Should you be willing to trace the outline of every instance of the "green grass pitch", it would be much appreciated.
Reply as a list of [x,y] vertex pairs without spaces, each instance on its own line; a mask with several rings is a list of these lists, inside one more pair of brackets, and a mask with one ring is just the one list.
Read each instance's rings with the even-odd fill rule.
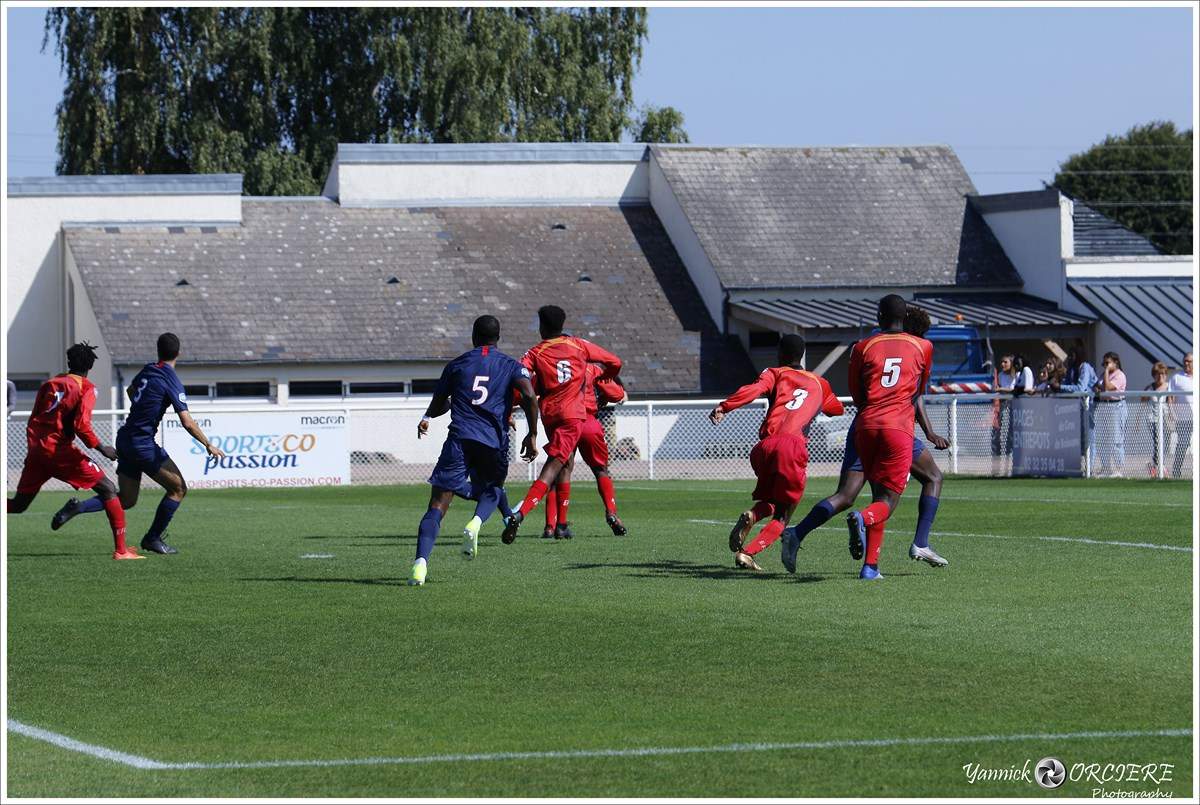
[[[913,487],[889,527],[880,583],[858,582],[840,517],[806,541],[796,577],[783,572],[775,544],[761,558],[764,574],[734,571],[726,544],[729,525],[748,502],[749,482],[629,482],[616,487],[629,536],[614,538],[603,525],[598,498],[585,472],[573,486],[574,541],[542,541],[537,511],[513,546],[500,545],[498,519],[486,524],[477,561],[459,558],[460,530],[471,508],[458,500],[450,510],[423,589],[405,587],[426,487],[200,491],[190,494],[170,530],[178,556],[114,563],[104,515],[82,516],[54,534],[47,521],[66,495],[43,494],[27,514],[8,517],[8,718],[96,746],[170,763],[296,761],[647,748],[656,753],[238,769],[141,769],[8,732],[8,795],[37,797],[356,796],[1091,796],[1093,785],[1071,781],[1052,793],[1026,782],[966,782],[965,763],[1004,768],[1052,755],[1065,762],[1174,763],[1173,781],[1156,787],[1183,797],[1192,793],[1192,713],[1192,485],[1152,482],[947,479],[933,543],[952,563],[940,571],[907,560],[918,490]],[[660,754],[657,749],[814,742],[817,746]],[[149,525],[157,495],[146,493],[129,518],[132,543]],[[1011,736],[1160,731],[1175,735],[1057,739]],[[846,746],[843,741],[987,737],[1006,739]],[[800,514],[834,488],[833,479],[812,479]],[[1043,537],[1146,543],[1183,550],[1050,540]]]

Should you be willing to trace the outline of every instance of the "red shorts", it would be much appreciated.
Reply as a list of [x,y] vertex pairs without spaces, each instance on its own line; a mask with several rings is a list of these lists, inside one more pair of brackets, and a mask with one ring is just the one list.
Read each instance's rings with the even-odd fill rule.
[[861,459],[864,476],[870,482],[877,483],[899,494],[903,493],[908,481],[909,471],[913,461],[913,436],[911,432],[894,429],[856,429],[855,445]]
[[808,455],[805,440],[795,435],[779,433],[760,441],[752,450],[750,460],[758,480],[752,496],[754,500],[786,505],[793,505],[799,502],[804,493]]
[[574,453],[579,443],[585,424],[585,420],[571,420],[552,426],[547,426],[548,443],[543,448],[548,457],[557,458],[565,464]]
[[590,468],[606,467],[609,460],[609,453],[604,428],[597,418],[591,417],[584,421],[578,445],[579,454]]
[[70,447],[48,454],[31,453],[27,455],[17,489],[18,494],[36,494],[45,483],[53,478],[67,483],[77,489],[91,489],[105,478],[104,472],[85,454],[76,448]]

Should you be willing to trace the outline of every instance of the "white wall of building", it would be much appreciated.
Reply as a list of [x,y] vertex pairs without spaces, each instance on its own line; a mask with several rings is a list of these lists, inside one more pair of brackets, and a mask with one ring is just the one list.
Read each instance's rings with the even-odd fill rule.
[[85,341],[97,347],[98,357],[88,377],[97,385],[98,407],[119,406],[118,397],[112,393],[113,364],[100,330],[97,318],[70,249],[66,247],[63,251],[65,279],[64,317],[66,324],[63,342],[67,345],[81,341]]
[[1070,210],[1062,208],[1062,204],[1071,205],[1068,199],[1060,198],[1060,206],[1037,209],[985,213],[983,217],[1023,280],[1025,293],[1062,305],[1065,291],[1062,275],[1062,260],[1068,250],[1073,251],[1073,227]]

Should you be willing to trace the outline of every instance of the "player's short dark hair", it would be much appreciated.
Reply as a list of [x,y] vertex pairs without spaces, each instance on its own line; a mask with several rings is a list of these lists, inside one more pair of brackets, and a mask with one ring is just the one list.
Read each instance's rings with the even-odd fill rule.
[[538,314],[540,330],[545,333],[552,334],[557,334],[562,332],[565,324],[566,314],[563,309],[555,305],[546,305],[538,308]]
[[797,334],[786,334],[781,337],[778,349],[781,360],[787,364],[797,362],[803,358],[806,346],[805,339],[801,336]]
[[497,344],[500,336],[500,321],[493,315],[484,315],[479,317],[474,321],[472,331],[472,341],[474,346]]
[[80,374],[85,374],[92,369],[97,358],[96,347],[85,342],[73,344],[66,352],[68,370],[73,373]]
[[174,359],[178,356],[180,349],[180,340],[175,334],[167,332],[160,335],[157,340],[157,352],[159,361],[169,361]]
[[877,317],[879,325],[886,328],[891,325],[898,324],[902,325],[905,320],[908,304],[901,296],[894,294],[885,295],[879,302]]
[[920,337],[924,337],[925,333],[929,330],[932,324],[930,317],[927,311],[920,307],[915,305],[908,305],[906,310],[904,328],[905,332]]

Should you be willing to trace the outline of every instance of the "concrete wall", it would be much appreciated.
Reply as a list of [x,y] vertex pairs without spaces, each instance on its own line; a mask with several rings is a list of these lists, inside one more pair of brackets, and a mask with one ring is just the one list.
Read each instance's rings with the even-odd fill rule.
[[113,366],[110,354],[103,339],[95,313],[70,249],[63,249],[65,294],[64,299],[64,344],[70,344],[85,341],[98,347],[98,358],[89,376],[97,387],[97,408],[113,407],[117,402],[112,381],[113,375]]
[[202,221],[241,221],[240,195],[18,195],[8,194],[5,245],[7,251],[4,276],[4,291],[7,301],[8,373],[13,374],[52,374],[60,370],[65,361],[67,323],[64,315],[66,295],[61,229],[63,222]]
[[[1062,260],[1066,250],[1073,250],[1073,228],[1070,210],[1062,208],[1061,204],[1070,205],[1070,201],[1062,197],[1059,207],[984,213],[984,219],[1024,281],[1024,292],[1062,305],[1065,291],[1062,275]],[[1064,226],[1070,227],[1070,231],[1064,231]]]

